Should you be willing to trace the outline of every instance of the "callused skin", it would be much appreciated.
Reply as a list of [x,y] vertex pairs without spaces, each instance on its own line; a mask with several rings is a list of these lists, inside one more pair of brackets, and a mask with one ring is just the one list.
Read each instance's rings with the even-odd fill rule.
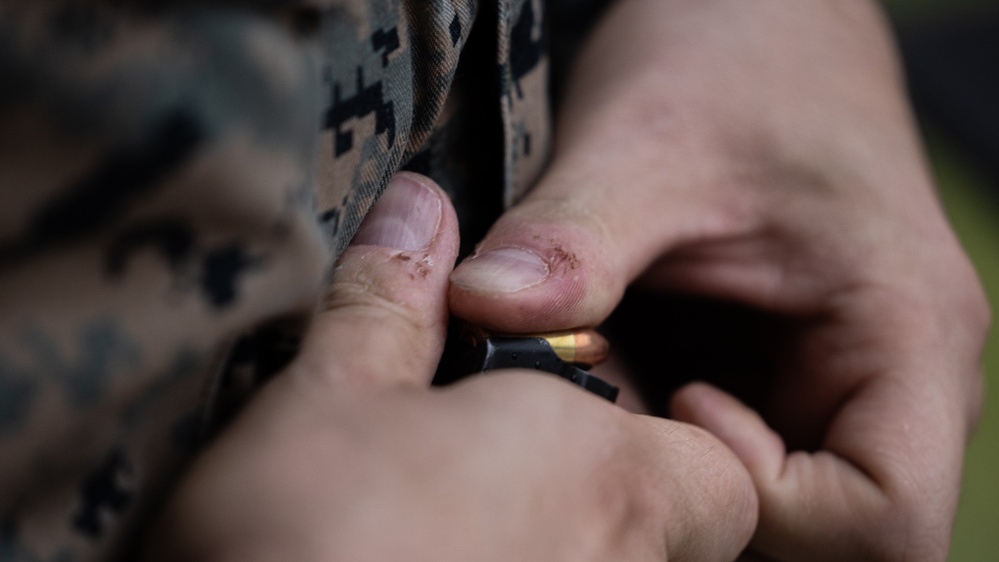
[[[618,0],[598,26],[576,64],[558,120],[554,160],[537,187],[493,227],[474,258],[456,268],[448,301],[455,314],[499,331],[532,331],[598,325],[617,305],[626,287],[637,280],[649,288],[734,301],[788,318],[795,327],[784,346],[775,385],[761,412],[754,412],[717,389],[699,384],[682,390],[671,399],[674,418],[705,427],[734,450],[752,474],[760,499],[760,522],[751,547],[776,560],[945,560],[959,488],[964,446],[978,416],[982,396],[979,357],[991,315],[976,276],[939,208],[903,88],[897,57],[881,13],[872,1]],[[573,257],[574,268],[559,267],[553,248]],[[788,444],[809,444],[809,452],[788,451]],[[508,270],[526,264],[541,276]],[[489,256],[492,249],[505,249],[498,260]]]

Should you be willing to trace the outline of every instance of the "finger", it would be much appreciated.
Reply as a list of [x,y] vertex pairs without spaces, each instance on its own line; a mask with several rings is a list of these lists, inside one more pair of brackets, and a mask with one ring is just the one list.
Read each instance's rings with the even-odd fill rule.
[[645,435],[649,439],[645,446],[652,456],[650,464],[661,479],[652,490],[645,490],[646,496],[658,497],[666,509],[660,512],[659,522],[663,525],[668,561],[733,561],[750,541],[757,524],[758,502],[751,478],[737,457],[715,437],[695,426],[654,417],[635,416],[645,428]]
[[[477,247],[476,252],[457,267],[451,277],[450,304],[453,314],[492,329],[513,332],[552,330],[599,324],[613,310],[627,285],[682,234],[683,222],[674,220],[662,210],[677,206],[664,201],[665,190],[659,186],[631,184],[624,173],[612,178],[592,174],[585,182],[556,170],[549,173],[525,200],[504,214]],[[627,191],[617,188],[628,184]]]
[[[756,413],[723,392],[703,384],[693,384],[677,392],[671,404],[674,418],[703,427],[727,444],[746,465],[760,497],[760,523],[753,541],[754,549],[777,560],[825,560],[912,559],[943,560],[946,556],[949,530],[940,524],[951,519],[919,509],[921,502],[952,510],[954,498],[947,497],[956,486],[953,475],[960,474],[961,438],[935,444],[928,453],[924,441],[940,434],[931,422],[902,414],[907,408],[898,403],[898,396],[912,396],[882,377],[859,391],[835,418],[821,451],[785,453],[783,442]],[[947,416],[934,418],[944,423]]]
[[427,386],[431,380],[443,346],[447,319],[446,296],[447,277],[455,261],[458,244],[457,222],[453,208],[444,192],[428,178],[410,173],[401,173],[395,176],[384,193],[368,214],[354,238],[337,263],[322,311],[317,315],[304,344],[300,362],[304,369],[336,385],[362,388],[398,385]]
[[[568,78],[555,129],[554,154],[548,170],[523,200],[506,212],[477,248],[476,253],[453,272],[450,303],[453,314],[497,330],[521,332],[597,325],[610,313],[628,284],[665,252],[689,242],[730,239],[757,229],[766,202],[746,187],[757,170],[732,165],[744,156],[731,150],[746,132],[744,114],[717,115],[717,107],[727,107],[688,89],[678,75],[688,77],[684,42],[690,31],[681,23],[664,35],[663,23],[676,8],[669,2],[617,2],[605,15],[577,56],[575,69]],[[702,111],[711,111],[710,119],[702,119]]]
[[[452,387],[452,392],[463,393],[461,403],[481,403],[480,394],[503,406],[502,411],[537,431],[503,431],[491,441],[494,451],[503,451],[508,443],[527,445],[529,449],[517,448],[514,455],[489,456],[490,465],[504,472],[510,469],[523,470],[544,484],[529,503],[536,522],[543,521],[554,505],[554,521],[572,523],[566,539],[581,544],[600,542],[598,537],[608,537],[613,549],[600,556],[577,557],[588,560],[668,560],[672,562],[733,561],[749,542],[756,525],[758,505],[752,479],[738,458],[717,438],[701,428],[671,420],[628,413],[553,376],[542,376],[519,370],[504,370],[482,377],[474,377]],[[560,524],[545,526],[548,536],[559,536]],[[561,495],[567,488],[574,491],[568,496]],[[510,530],[496,529],[502,534],[510,535]],[[502,459],[514,459],[509,467]]]
[[674,394],[670,406],[671,418],[704,428],[724,442],[740,459],[754,477],[775,478],[781,470],[785,455],[785,447],[781,438],[771,430],[757,413],[722,391],[703,383],[692,383],[682,388]]

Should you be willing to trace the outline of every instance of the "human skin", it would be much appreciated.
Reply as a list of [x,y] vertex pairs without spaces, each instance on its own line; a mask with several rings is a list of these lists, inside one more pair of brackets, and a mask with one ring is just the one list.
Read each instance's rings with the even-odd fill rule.
[[777,560],[945,560],[958,496],[964,448],[978,416],[982,394],[979,359],[989,320],[988,306],[974,272],[940,210],[907,102],[897,57],[880,10],[869,0],[822,1],[617,0],[577,59],[557,123],[555,151],[550,168],[533,191],[499,220],[471,257],[453,272],[449,303],[454,314],[495,330],[527,332],[600,325],[618,304],[627,286],[637,281],[654,290],[734,301],[783,318],[795,328],[782,343],[772,391],[756,412],[718,388],[697,382],[672,396],[672,417],[706,428],[734,450],[751,474],[760,499],[759,525],[751,544],[753,554]]
[[147,543],[146,560],[233,561],[275,560],[416,561],[731,561],[747,543],[756,525],[757,502],[749,474],[730,450],[705,431],[683,423],[632,414],[554,377],[523,371],[500,372],[442,389],[429,388],[445,338],[447,279],[458,250],[457,220],[444,192],[421,175],[402,174],[393,181],[339,261],[322,311],[316,317],[297,359],[262,389],[186,474]]

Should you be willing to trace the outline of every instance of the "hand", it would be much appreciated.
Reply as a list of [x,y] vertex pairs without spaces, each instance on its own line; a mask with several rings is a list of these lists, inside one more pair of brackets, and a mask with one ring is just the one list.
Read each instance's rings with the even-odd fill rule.
[[776,560],[945,560],[958,492],[964,446],[980,409],[981,389],[978,360],[990,316],[981,289],[936,200],[902,88],[902,80],[881,14],[869,1],[736,2],[693,0],[618,0],[580,53],[557,124],[555,153],[549,170],[529,196],[500,219],[473,255],[453,272],[449,301],[455,314],[493,329],[523,332],[600,324],[617,305],[626,287],[637,279],[648,288],[736,302],[782,317],[792,333],[781,345],[772,390],[756,412],[718,389],[697,383],[678,392],[672,402],[673,417],[705,427],[734,449],[750,471],[760,497],[760,521],[752,549]]
[[442,191],[420,175],[400,174],[374,208],[337,266],[324,311],[317,316],[299,358],[256,396],[228,430],[197,461],[174,496],[148,549],[151,558],[167,560],[380,560],[486,561],[727,560],[735,556],[751,538],[757,507],[749,475],[728,449],[702,430],[680,423],[632,415],[553,377],[522,371],[492,374],[437,391],[427,388],[440,355],[445,330],[447,278],[457,250],[456,218]]

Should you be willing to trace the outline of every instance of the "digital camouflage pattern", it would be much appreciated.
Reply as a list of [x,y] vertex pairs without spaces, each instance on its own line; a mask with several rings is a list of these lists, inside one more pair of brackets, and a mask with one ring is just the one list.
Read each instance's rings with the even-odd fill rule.
[[[429,174],[452,193],[466,232],[483,232],[490,217],[525,193],[543,169],[550,143],[546,5],[536,0],[349,0],[251,1],[8,0],[0,5],[0,561],[49,562],[132,559],[135,538],[181,467],[217,423],[265,373],[280,366],[266,346],[290,356],[334,262],[392,175],[403,166]],[[567,0],[559,4],[564,15],[595,3]]]

